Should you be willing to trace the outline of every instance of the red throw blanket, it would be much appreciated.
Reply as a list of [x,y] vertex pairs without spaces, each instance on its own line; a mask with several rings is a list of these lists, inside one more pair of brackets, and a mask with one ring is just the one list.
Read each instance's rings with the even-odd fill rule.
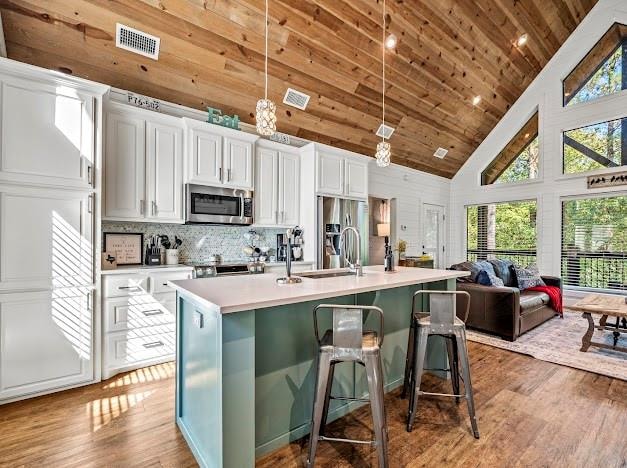
[[555,311],[559,313],[563,319],[563,311],[562,292],[560,288],[555,286],[537,286],[529,288],[526,290],[543,292],[549,295],[550,300],[549,304]]

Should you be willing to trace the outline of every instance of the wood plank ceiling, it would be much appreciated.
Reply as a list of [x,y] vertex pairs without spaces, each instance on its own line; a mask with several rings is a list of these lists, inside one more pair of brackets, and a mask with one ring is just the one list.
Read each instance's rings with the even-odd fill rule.
[[[392,137],[393,162],[451,178],[595,4],[595,0],[388,0],[387,31],[399,37],[397,48],[386,55],[386,111],[388,123],[397,129]],[[240,115],[242,121],[254,123],[254,105],[263,94],[263,21],[264,0],[0,0],[0,4],[9,58],[77,75],[149,96],[204,110],[207,105]],[[270,24],[269,63],[269,97],[278,104],[278,131],[370,155],[374,154],[378,138],[374,135],[381,122],[381,28],[382,0],[269,0]],[[116,21],[160,37],[161,50],[158,62],[114,47]],[[281,103],[288,85],[313,96],[305,112]],[[450,150],[444,161],[432,157],[438,146]],[[530,40],[520,48],[514,42],[525,32]],[[472,97],[481,95],[482,101],[474,107]]]

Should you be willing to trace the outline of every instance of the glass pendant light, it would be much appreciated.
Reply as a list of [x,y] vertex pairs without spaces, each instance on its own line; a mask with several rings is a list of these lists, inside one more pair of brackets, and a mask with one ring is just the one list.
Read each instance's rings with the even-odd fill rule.
[[[385,61],[386,41],[385,36],[386,30],[385,26],[386,20],[385,16],[386,12],[385,4],[385,0],[383,0],[382,45],[382,65],[383,63],[382,80],[383,84],[382,89],[382,120],[384,130],[385,128]],[[377,167],[385,167],[389,166],[391,159],[391,144],[385,141],[384,131],[383,134],[382,141],[377,144],[377,149],[375,155]]]
[[268,0],[266,0],[265,3],[265,91],[264,98],[257,101],[256,108],[256,129],[259,134],[265,136],[272,136],[276,131],[276,106],[274,102],[268,99],[268,44]]

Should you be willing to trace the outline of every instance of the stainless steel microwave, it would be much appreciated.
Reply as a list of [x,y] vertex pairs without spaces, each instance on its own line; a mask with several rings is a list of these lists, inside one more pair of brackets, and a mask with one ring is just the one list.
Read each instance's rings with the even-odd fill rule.
[[253,224],[253,192],[246,190],[204,186],[203,185],[187,184],[185,191],[185,223],[210,224],[220,224],[249,225]]

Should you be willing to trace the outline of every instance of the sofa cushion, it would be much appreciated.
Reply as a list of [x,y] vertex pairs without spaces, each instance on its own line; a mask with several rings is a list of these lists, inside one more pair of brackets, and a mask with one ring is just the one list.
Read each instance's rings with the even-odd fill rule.
[[522,291],[528,288],[538,286],[545,286],[544,282],[540,276],[538,268],[536,265],[531,265],[526,268],[523,268],[518,266],[514,266],[518,288]]
[[512,287],[517,287],[516,277],[513,270],[513,264],[510,260],[502,259],[492,259],[488,261],[493,266],[496,276],[502,279],[505,286]]
[[522,291],[520,294],[520,306],[521,312],[544,305],[548,304],[550,300],[548,294],[538,291]]
[[477,277],[482,270],[485,270],[486,272],[494,275],[495,273],[493,268],[491,264],[487,261],[482,261],[472,262],[468,261],[457,264],[451,266],[451,270],[466,271],[470,271],[470,276],[463,279],[463,281],[477,283]]
[[485,270],[481,270],[481,271],[477,276],[477,283],[481,285],[490,286],[495,286],[500,287],[504,286],[503,280],[494,274],[489,273]]

